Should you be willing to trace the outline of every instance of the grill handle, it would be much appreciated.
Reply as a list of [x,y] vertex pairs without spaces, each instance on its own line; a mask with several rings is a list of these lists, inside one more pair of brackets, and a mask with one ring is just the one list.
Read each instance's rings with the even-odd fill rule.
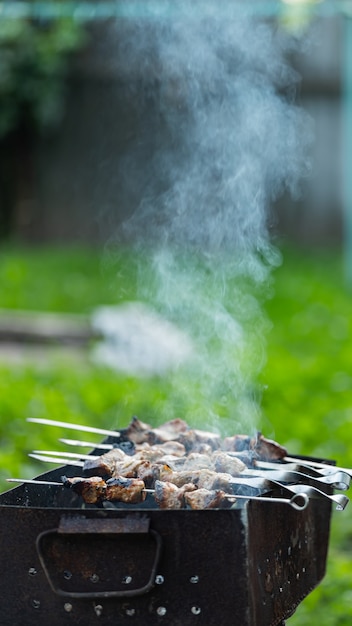
[[[162,542],[161,536],[155,531],[150,528],[150,520],[145,517],[128,517],[120,519],[114,518],[105,519],[85,518],[77,516],[68,516],[64,515],[61,519],[58,528],[47,530],[39,534],[36,541],[37,550],[40,562],[44,572],[53,591],[60,596],[73,598],[86,599],[93,599],[130,597],[142,595],[148,592],[154,586],[157,569],[160,558]],[[92,534],[99,535],[127,534],[125,535],[135,534],[150,535],[153,539],[155,543],[155,553],[149,579],[147,583],[141,587],[132,589],[108,591],[89,592],[69,591],[61,589],[59,586],[55,585],[46,562],[44,542],[49,536],[82,535],[88,536]]]

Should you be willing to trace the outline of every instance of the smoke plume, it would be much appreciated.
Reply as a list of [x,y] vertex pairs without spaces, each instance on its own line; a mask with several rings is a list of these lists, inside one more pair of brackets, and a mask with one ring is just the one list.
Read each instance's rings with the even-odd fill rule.
[[[132,195],[136,185],[142,192],[130,216],[120,227],[113,240],[116,250],[125,245],[133,246],[139,261],[139,298],[187,334],[193,345],[192,355],[173,372],[174,391],[160,409],[165,419],[178,416],[215,428],[254,427],[260,413],[260,389],[256,381],[265,361],[265,337],[270,324],[263,314],[261,301],[270,291],[271,269],[280,263],[280,254],[269,237],[273,203],[284,192],[298,193],[299,181],[309,170],[308,149],[311,138],[310,124],[304,112],[295,105],[294,98],[298,78],[286,59],[295,42],[275,22],[246,14],[242,3],[230,2],[231,12],[223,10],[221,4],[201,1],[189,3],[174,3],[178,10],[171,15],[150,12],[148,19],[116,25],[114,32],[120,76],[135,77],[130,96],[138,113],[142,129],[121,161],[119,177]],[[220,415],[222,427],[217,426]]]

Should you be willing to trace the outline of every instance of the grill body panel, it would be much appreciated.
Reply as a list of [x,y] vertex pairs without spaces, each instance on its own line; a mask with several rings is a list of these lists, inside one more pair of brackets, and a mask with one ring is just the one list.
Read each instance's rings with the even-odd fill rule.
[[[71,490],[31,485],[23,485],[0,495],[0,562],[8,564],[0,579],[0,594],[3,599],[1,626],[43,626],[88,625],[183,626],[199,625],[219,626],[276,626],[289,617],[301,601],[324,577],[330,528],[331,504],[326,500],[311,500],[305,510],[297,511],[282,503],[250,501],[238,509],[193,511],[187,510],[161,510],[149,507],[148,498],[143,505],[104,509],[82,506],[82,502]],[[58,480],[62,474],[72,475],[73,468],[65,467],[40,475],[39,479]]]

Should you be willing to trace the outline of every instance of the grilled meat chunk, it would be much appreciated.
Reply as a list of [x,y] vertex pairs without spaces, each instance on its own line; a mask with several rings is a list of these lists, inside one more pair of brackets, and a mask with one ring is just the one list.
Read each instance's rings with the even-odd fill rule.
[[186,504],[192,509],[202,510],[203,509],[207,509],[230,508],[236,499],[234,497],[233,500],[229,499],[224,491],[220,490],[209,490],[204,488],[200,488],[191,492],[192,491],[187,491],[184,496]]
[[116,467],[116,463],[122,461],[129,460],[134,457],[125,454],[120,448],[114,448],[96,458],[93,455],[91,459],[84,460],[83,471],[86,476],[91,476],[95,475],[102,476],[112,476]]
[[198,488],[215,489],[222,489],[227,492],[231,492],[234,481],[233,477],[229,474],[225,473],[219,473],[208,469],[188,470],[174,471],[164,465],[160,473],[160,480],[172,483],[179,487],[181,487],[187,483],[194,483]]
[[156,461],[162,457],[166,455],[171,455],[177,457],[182,457],[186,454],[186,450],[184,446],[180,443],[176,441],[169,441],[162,444],[157,444],[151,445],[147,443],[140,444],[136,446],[136,453],[141,457],[150,461]]
[[248,451],[252,451],[256,453],[258,459],[267,461],[272,460],[279,460],[287,455],[287,450],[275,441],[266,438],[259,432],[253,437],[249,437],[245,435],[236,435],[224,438],[222,445],[222,449],[226,451],[235,451],[239,452]]
[[216,472],[223,472],[231,474],[232,476],[236,476],[245,470],[247,466],[243,462],[240,458],[225,453],[227,452],[219,451],[215,451],[212,456],[212,465]]
[[155,501],[161,509],[180,509],[185,508],[185,494],[195,490],[198,488],[192,483],[187,483],[181,487],[177,487],[174,483],[157,480],[155,482]]
[[156,428],[150,429],[149,438],[149,443],[154,444],[162,444],[173,441],[178,441],[183,443],[181,435],[189,431],[189,426],[183,419],[177,418],[167,422]]
[[105,499],[109,501],[118,501],[130,504],[140,503],[146,499],[145,485],[142,480],[133,478],[127,478],[121,476],[109,479],[106,483]]
[[127,428],[120,430],[123,437],[128,439],[134,443],[139,444],[148,441],[148,434],[151,430],[151,426],[141,421],[135,416],[134,416],[131,421]]
[[277,442],[273,440],[265,438],[262,434],[258,432],[255,438],[255,442],[253,448],[258,455],[260,459],[266,461],[275,460],[279,460],[283,458],[287,455],[287,450]]
[[90,504],[96,504],[105,498],[106,483],[101,477],[97,476],[86,478],[76,477],[68,478],[64,475],[61,479],[65,487],[72,488],[74,492],[81,496],[85,503]]
[[222,444],[222,449],[226,451],[234,451],[239,452],[246,451],[251,449],[251,437],[241,434],[237,434],[232,436],[224,438]]
[[64,486],[71,488],[88,504],[95,504],[99,503],[103,500],[114,501],[121,501],[127,503],[136,503],[141,502],[146,498],[145,485],[141,479],[134,479],[122,477],[111,478],[106,483],[100,476],[95,476],[84,478],[78,477],[68,478],[63,475],[62,480]]

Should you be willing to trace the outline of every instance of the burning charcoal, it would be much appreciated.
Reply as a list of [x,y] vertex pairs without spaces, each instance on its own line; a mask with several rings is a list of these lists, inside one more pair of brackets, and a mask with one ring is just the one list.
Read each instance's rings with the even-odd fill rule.
[[120,477],[112,478],[106,482],[105,499],[109,501],[118,501],[131,504],[139,503],[145,500],[146,496],[145,489],[145,485],[143,481],[139,479]]
[[230,508],[234,502],[229,499],[224,491],[220,490],[209,490],[204,488],[200,488],[192,492],[191,491],[187,491],[184,496],[186,504],[192,509],[200,510],[207,509]]
[[185,508],[185,494],[197,489],[193,483],[187,483],[181,487],[178,487],[173,483],[157,480],[155,483],[155,498],[156,502],[161,509],[180,509]]
[[64,475],[61,479],[65,487],[73,488],[74,492],[81,496],[85,503],[90,504],[96,504],[105,498],[105,493],[106,483],[101,477],[95,476],[88,478],[79,478],[81,477],[68,478]]

